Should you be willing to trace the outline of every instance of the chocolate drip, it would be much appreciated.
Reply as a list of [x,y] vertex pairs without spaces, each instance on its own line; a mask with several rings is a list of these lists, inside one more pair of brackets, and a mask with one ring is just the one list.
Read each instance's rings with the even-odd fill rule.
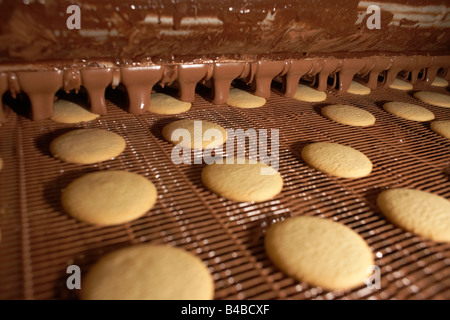
[[90,102],[90,108],[92,112],[97,114],[104,115],[107,113],[105,97],[105,91],[107,87],[111,84],[113,77],[113,73],[112,68],[88,68],[81,70],[81,77],[82,83],[88,93]]
[[64,90],[68,93],[74,89],[77,94],[79,90],[81,85],[81,77],[80,70],[73,69],[69,69],[64,71],[63,78],[63,86]]
[[223,104],[227,101],[229,93],[229,89],[232,81],[237,78],[243,73],[244,69],[244,64],[240,63],[215,63],[212,78],[212,88],[213,104]]
[[286,74],[283,78],[283,92],[286,97],[291,97],[295,94],[300,78],[311,71],[313,67],[313,60],[304,59],[306,60],[290,60],[288,64],[289,66]]
[[321,61],[321,67],[320,71],[318,75],[318,85],[317,90],[321,91],[325,91],[325,90],[327,86],[328,77],[333,73],[338,72],[341,64],[341,60],[339,59],[330,58],[326,58]]
[[375,57],[375,64],[369,74],[369,78],[367,84],[368,87],[373,90],[377,88],[378,82],[378,78],[381,72],[385,71],[389,69],[393,63],[393,58],[389,57]]
[[409,79],[410,83],[414,85],[418,80],[419,73],[427,67],[428,67],[430,62],[431,62],[431,57],[426,57],[414,56],[413,59],[413,66],[409,73]]
[[[68,92],[73,90],[77,92],[82,85],[88,92],[92,111],[98,114],[106,114],[105,90],[109,85],[115,87],[122,83],[128,90],[130,104],[129,113],[140,114],[146,111],[150,105],[150,96],[152,88],[155,84],[166,85],[178,85],[180,100],[194,102],[196,83],[210,81],[212,89],[212,100],[214,104],[226,103],[231,83],[235,79],[242,79],[252,86],[254,94],[266,98],[270,98],[271,81],[275,78],[282,78],[284,96],[290,97],[294,94],[301,77],[314,77],[313,87],[318,80],[317,89],[323,91],[327,88],[329,76],[333,76],[335,82],[332,87],[337,87],[339,92],[346,92],[354,76],[368,77],[366,85],[372,89],[376,89],[380,73],[385,72],[384,86],[389,86],[399,75],[412,83],[419,81],[431,84],[440,70],[444,70],[443,75],[450,80],[450,56],[373,56],[361,58],[329,57],[324,58],[284,59],[274,61],[265,59],[254,61],[222,61],[199,63],[159,65],[153,63],[115,66],[110,62],[100,62],[95,65],[87,63],[83,65],[29,64],[21,66],[15,65],[1,69],[0,95],[8,89],[14,98],[17,92],[23,91],[29,95],[32,105],[33,119],[44,119],[50,117],[52,113],[54,95],[58,89],[62,88]],[[5,116],[1,112],[0,120],[5,122]]]
[[362,72],[360,71],[366,72],[368,60],[362,59],[342,59],[339,75],[339,92],[346,92],[350,86],[351,82],[356,74]]
[[178,76],[178,66],[176,65],[165,65],[163,69],[163,74],[162,78],[159,83],[164,89],[165,84],[166,85],[170,85],[175,82]]
[[450,80],[450,61],[449,57],[445,56],[434,56],[436,57],[432,57],[432,59],[430,63],[430,67],[428,69],[427,68],[425,81],[427,85],[430,85],[434,81],[437,74],[440,68],[447,69],[446,74],[445,76],[446,80]]
[[272,79],[280,74],[283,70],[285,65],[285,61],[258,61],[255,67],[256,67],[255,74],[254,78],[255,88],[254,94],[263,98],[268,99],[270,96],[270,92]]
[[6,112],[5,114],[4,109],[2,103],[2,97],[4,93],[8,90],[8,77],[6,73],[0,73],[0,122],[5,122],[7,117]]
[[195,88],[198,82],[200,82],[206,75],[208,67],[206,64],[189,64],[185,65],[178,65],[178,80],[180,87],[179,96],[181,101],[190,102],[194,102],[195,98]]
[[63,70],[57,70],[55,71],[27,72],[18,72],[17,76],[23,91],[28,95],[31,102],[32,114],[33,120],[40,120],[48,118],[53,114],[53,109],[54,97],[57,91],[62,87],[63,77]]
[[153,86],[160,81],[163,75],[163,68],[160,66],[153,66],[151,67],[125,67],[121,69],[121,74],[122,82],[127,88],[129,99],[129,112],[136,115],[144,113],[150,106],[150,95]]
[[410,69],[414,62],[412,57],[393,57],[394,60],[391,67],[387,72],[387,73],[384,85],[386,87],[390,86],[393,83],[400,71],[406,70]]

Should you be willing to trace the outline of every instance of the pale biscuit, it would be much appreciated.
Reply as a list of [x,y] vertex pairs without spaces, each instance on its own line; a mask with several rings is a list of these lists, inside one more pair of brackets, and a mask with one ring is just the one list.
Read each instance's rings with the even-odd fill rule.
[[320,142],[307,145],[302,149],[301,154],[304,161],[310,166],[322,172],[335,176],[345,178],[359,178],[367,176],[371,173],[373,165],[369,158],[359,151],[350,147],[335,143],[321,142]]
[[100,171],[87,174],[71,182],[63,191],[61,197],[62,206],[69,215],[78,220],[92,224],[105,226],[122,224],[136,219],[142,216],[150,210],[155,204],[157,197],[157,190],[151,181],[135,173],[123,171]]
[[2,170],[3,166],[3,160],[4,159],[0,158],[0,170]]
[[303,85],[299,84],[295,93],[293,97],[294,98],[301,101],[310,102],[318,102],[325,101],[327,97],[325,92],[319,91],[308,86]]
[[229,91],[229,95],[227,101],[228,105],[240,108],[256,108],[265,105],[266,99],[262,97],[257,96],[245,91],[235,88],[231,88]]
[[[199,149],[213,148],[222,145],[227,140],[227,133],[225,129],[219,125],[208,121],[184,119],[172,122],[164,127],[162,131],[162,134],[165,140],[174,144],[175,145],[179,145],[184,148]],[[204,136],[207,130],[210,130],[211,137]],[[196,145],[196,139],[198,139],[198,145]],[[187,136],[183,137],[185,133]],[[176,133],[175,130],[179,130]]]
[[448,82],[447,80],[439,77],[435,77],[435,79],[431,84],[431,86],[443,87],[447,87],[449,83]]
[[401,80],[397,78],[396,78],[390,86],[389,84],[389,88],[400,90],[405,90],[405,91],[414,89],[412,84],[405,81]]
[[370,88],[359,83],[355,81],[352,81],[348,90],[346,91],[349,93],[359,95],[366,95],[370,94],[371,90]]
[[403,188],[385,190],[377,196],[377,204],[389,221],[405,230],[435,241],[450,242],[450,201],[441,196],[423,191]]
[[415,93],[414,92],[414,97],[423,102],[436,106],[450,108],[450,96],[448,95],[443,94],[434,92],[424,91],[420,91]]
[[211,300],[214,296],[214,281],[207,267],[198,257],[182,249],[163,245],[140,244],[115,251],[104,256],[90,269],[83,281],[80,297],[84,300]]
[[177,114],[189,111],[191,107],[191,103],[181,101],[169,95],[161,93],[151,93],[151,103],[148,111],[153,113],[169,115],[173,114]]
[[438,120],[431,122],[430,126],[432,130],[433,131],[443,137],[450,139],[450,120]]
[[100,115],[92,113],[85,108],[81,105],[71,101],[65,100],[57,100],[54,104],[54,110],[51,119],[56,122],[63,123],[73,123],[86,122],[91,121],[99,117]]
[[66,162],[80,164],[90,164],[109,160],[121,154],[124,150],[126,146],[125,140],[119,135],[111,131],[100,129],[78,129],[76,130],[70,131],[54,139],[50,145],[50,151],[54,157]]
[[374,257],[366,241],[356,232],[342,224],[318,217],[297,216],[274,224],[268,229],[265,238],[265,249],[272,262],[283,272],[299,281],[304,281],[312,285],[321,287],[327,290],[334,290],[339,289],[343,290],[350,289],[363,285],[370,272],[370,267],[374,265]]
[[330,105],[322,108],[321,111],[322,115],[323,115],[329,119],[345,125],[358,126],[369,126],[374,124],[376,120],[374,116],[369,112],[360,108],[348,105]]
[[[235,201],[244,202],[260,202],[268,200],[276,196],[281,192],[283,185],[283,180],[280,174],[274,169],[265,164],[258,162],[254,164],[250,163],[248,159],[239,158],[227,159],[227,161],[232,160],[233,163],[226,163],[225,158],[223,164],[214,163],[205,167],[202,171],[201,177],[204,185],[213,192],[224,198]],[[241,165],[238,161],[242,161]]]
[[435,118],[434,114],[429,110],[423,107],[413,104],[394,101],[395,102],[388,102],[383,105],[383,109],[391,114],[408,120],[421,122],[430,121]]

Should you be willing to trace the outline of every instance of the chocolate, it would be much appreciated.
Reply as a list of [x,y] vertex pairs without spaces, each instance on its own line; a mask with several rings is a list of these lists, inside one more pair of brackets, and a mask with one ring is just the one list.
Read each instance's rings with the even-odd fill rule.
[[[34,119],[45,119],[52,115],[54,93],[60,89],[77,92],[84,86],[89,96],[91,110],[98,114],[106,114],[105,89],[123,84],[129,94],[129,113],[140,114],[149,109],[151,88],[157,83],[177,87],[179,99],[193,103],[197,83],[211,83],[213,104],[221,104],[226,102],[230,85],[234,79],[240,79],[249,84],[253,94],[266,98],[270,98],[271,82],[275,77],[283,81],[282,91],[287,98],[293,95],[301,77],[313,79],[311,85],[323,92],[328,86],[330,77],[335,81],[331,87],[345,93],[355,76],[365,80],[367,86],[373,89],[377,88],[379,75],[384,75],[384,85],[388,86],[399,76],[415,84],[418,80],[430,85],[439,72],[450,78],[450,36],[448,32],[448,17],[442,18],[442,10],[448,10],[449,5],[445,1],[433,0],[416,1],[412,4],[400,4],[393,0],[384,0],[376,3],[381,9],[381,29],[368,29],[367,24],[366,1],[335,1],[313,0],[306,4],[300,0],[264,0],[256,1],[234,0],[207,1],[169,0],[150,1],[136,0],[131,3],[113,0],[100,4],[92,0],[74,1],[69,0],[23,1],[4,0],[0,4],[0,92],[9,91],[14,98],[19,91],[29,94]],[[81,17],[81,29],[68,29],[66,22],[70,15],[65,12],[69,5],[79,5]]]
[[308,60],[289,60],[288,65],[289,66],[287,71],[285,77],[283,77],[283,87],[282,89],[286,97],[292,97],[295,93],[297,89],[298,84],[302,76],[303,76],[311,71],[313,67],[313,60]]
[[[382,0],[375,3],[380,7],[381,29],[368,29],[367,19],[370,15],[365,12],[370,2],[355,0],[313,0],[306,2],[302,0],[260,0],[256,1],[236,0],[219,0],[212,3],[208,0],[161,0],[155,1],[135,0],[130,3],[119,0],[112,0],[105,3],[92,0],[64,0],[28,1],[5,0],[0,3],[0,63],[39,61],[77,61],[103,59],[122,62],[187,63],[201,63],[220,60],[244,60],[262,58],[281,60],[288,58],[303,58],[318,53],[324,55],[340,52],[369,55],[391,54],[428,55],[450,55],[448,24],[450,18],[441,14],[449,9],[449,2],[444,0],[424,0],[402,3],[397,0]],[[66,11],[69,5],[78,5],[80,10],[81,29],[67,29],[67,20],[70,16]]]
[[81,80],[83,85],[88,93],[90,104],[91,112],[102,115],[107,114],[105,96],[105,91],[108,85],[110,85],[113,79],[113,68],[86,68],[81,70]]
[[241,63],[232,62],[230,63],[215,63],[211,79],[212,83],[212,99],[214,104],[222,104],[226,103],[229,94],[229,90],[231,83],[234,79],[238,78],[242,75],[244,70],[245,64]]
[[39,71],[35,72],[31,71],[30,72],[22,71],[17,73],[17,77],[20,83],[21,88],[28,96],[31,102],[33,120],[40,120],[48,118],[53,114],[53,105],[55,94],[61,87],[63,80],[63,72],[60,70],[56,70],[52,71]]
[[133,114],[140,114],[145,112],[150,105],[150,96],[152,88],[162,78],[163,72],[163,68],[160,66],[152,66],[150,67],[129,67],[121,68],[121,76],[122,82],[125,86],[127,88],[129,100],[129,112]]
[[88,93],[92,112],[99,114],[106,114],[105,90],[109,86],[115,87],[122,83],[127,90],[129,98],[129,113],[140,114],[146,111],[150,105],[150,94],[154,84],[177,84],[179,98],[183,101],[194,102],[196,85],[201,82],[211,81],[212,95],[211,99],[214,104],[226,103],[231,82],[235,79],[241,79],[249,84],[254,94],[266,98],[270,97],[271,83],[274,78],[281,78],[283,84],[282,91],[288,98],[294,94],[300,79],[304,76],[315,77],[311,85],[322,91],[327,88],[329,77],[333,77],[335,82],[331,87],[340,92],[346,92],[355,76],[366,80],[366,85],[373,89],[377,88],[379,75],[385,74],[383,84],[388,87],[399,74],[411,82],[422,81],[426,84],[431,84],[440,69],[445,77],[450,80],[450,56],[372,56],[363,58],[333,58],[335,57],[278,60],[261,60],[254,62],[210,62],[202,64],[159,64],[112,66],[112,63],[104,62],[96,67],[88,66],[61,65],[58,69],[53,64],[44,70],[44,63],[21,65],[3,66],[4,71],[0,73],[0,93],[8,90],[13,94],[22,91],[29,95],[33,114],[35,120],[48,118],[52,115],[54,94],[60,89],[77,92],[82,85]]

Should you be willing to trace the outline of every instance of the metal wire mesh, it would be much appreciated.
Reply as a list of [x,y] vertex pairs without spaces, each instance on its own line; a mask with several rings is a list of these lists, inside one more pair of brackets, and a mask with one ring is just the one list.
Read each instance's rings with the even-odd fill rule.
[[[450,244],[433,242],[397,228],[383,217],[376,205],[376,195],[386,187],[410,187],[432,192],[450,199],[450,141],[432,132],[427,124],[400,119],[385,112],[381,107],[383,101],[391,100],[415,103],[431,110],[439,120],[450,120],[450,109],[435,107],[419,102],[406,92],[379,88],[366,97],[328,92],[328,99],[323,103],[307,103],[285,98],[274,90],[265,107],[245,110],[224,106],[214,106],[202,95],[198,95],[191,111],[174,117],[149,114],[134,116],[124,111],[125,100],[120,90],[108,91],[108,114],[88,123],[73,125],[58,124],[50,120],[36,122],[15,114],[0,129],[0,155],[4,161],[4,167],[0,174],[0,299],[76,299],[76,294],[65,287],[67,265],[78,264],[84,274],[101,255],[118,248],[144,242],[150,242],[182,247],[200,257],[207,265],[215,281],[215,299],[450,299]],[[175,118],[185,118],[209,120],[228,128],[280,129],[280,171],[285,183],[282,193],[273,199],[262,203],[238,203],[221,198],[206,189],[201,183],[200,172],[204,165],[173,164],[170,157],[172,146],[161,137],[162,126]],[[263,239],[266,228],[276,220],[298,215],[315,215],[341,222],[359,233],[370,244],[381,272],[381,290],[372,290],[363,285],[351,291],[328,291],[296,281],[280,272],[268,259],[264,251]],[[107,169],[129,170],[145,176],[155,184],[159,194],[156,206],[142,218],[126,224],[112,227],[97,227],[71,219],[60,206],[60,191],[74,179],[88,172]],[[127,141],[127,149],[116,159],[93,165],[77,165],[64,163],[52,157],[49,151],[50,140],[75,127],[108,129],[122,135]],[[359,179],[340,179],[323,174],[307,166],[300,157],[301,146],[314,141],[332,141],[354,147],[368,156],[375,166],[371,176]],[[342,125],[324,118],[320,113],[320,107],[330,103],[344,103],[361,107],[371,112],[377,120],[374,126],[361,128]],[[435,91],[449,93],[445,88],[426,88]]]

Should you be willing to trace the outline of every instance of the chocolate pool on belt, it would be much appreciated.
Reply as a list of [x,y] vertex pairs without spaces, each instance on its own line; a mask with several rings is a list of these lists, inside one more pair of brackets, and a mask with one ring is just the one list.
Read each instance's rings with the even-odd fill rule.
[[[193,102],[197,82],[211,81],[214,104],[225,103],[232,79],[241,79],[253,85],[255,95],[269,97],[271,80],[279,76],[283,83],[283,93],[292,97],[301,76],[315,76],[319,90],[325,90],[330,75],[337,79],[336,89],[346,92],[354,75],[366,78],[369,88],[376,88],[379,74],[384,74],[384,85],[389,86],[398,74],[408,76],[412,84],[419,79],[431,84],[439,70],[449,79],[450,59],[450,6],[447,1],[430,0],[407,2],[387,0],[374,2],[364,1],[246,1],[242,0],[226,1],[147,1],[139,0],[127,2],[117,0],[101,1],[61,1],[5,0],[0,3],[0,94],[24,92],[29,96],[34,120],[49,118],[53,111],[53,96],[59,89],[77,92],[82,85],[89,94],[92,112],[106,114],[104,91],[109,86],[115,87],[121,83],[127,88],[130,100],[129,112],[136,114],[144,112],[150,104],[150,92],[154,84],[167,85],[178,82],[180,100]],[[366,11],[369,5],[377,5],[380,9],[380,29],[369,29],[366,24],[369,15]],[[67,22],[72,13],[66,9],[71,5],[79,6],[80,29],[68,29]],[[6,119],[0,108],[0,121]]]

